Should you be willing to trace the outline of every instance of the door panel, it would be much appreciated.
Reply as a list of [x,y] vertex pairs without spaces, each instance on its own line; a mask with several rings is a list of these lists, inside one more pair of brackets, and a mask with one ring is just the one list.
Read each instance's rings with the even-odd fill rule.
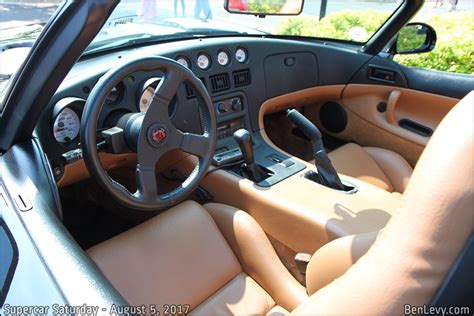
[[[364,146],[368,146],[384,148],[397,152],[405,158],[413,167],[418,160],[425,146],[415,143],[383,129],[351,111],[346,108],[347,125],[343,131],[336,133],[329,132],[321,121],[320,111],[322,104],[318,104],[304,107],[304,114],[314,122],[323,132],[348,142],[353,142]],[[339,104],[342,102],[337,100]]]
[[[386,86],[362,85],[350,84],[344,90],[342,96],[342,104],[346,109],[350,111],[378,127],[397,136],[422,146],[426,146],[432,133],[443,118],[459,100],[452,98],[402,88]],[[407,122],[414,122],[408,125]]]
[[[347,126],[343,131],[335,134],[326,131],[320,119],[320,105],[308,108],[312,119],[324,130],[330,134],[347,141],[355,142],[363,146],[375,146],[389,149],[397,152],[403,156],[414,166],[430,138],[431,133],[435,130],[441,120],[457,102],[474,88],[474,76],[406,67],[399,64],[386,57],[374,56],[353,76],[341,95],[340,100],[334,100],[342,105],[347,112]],[[387,77],[382,76],[387,73]]]
[[[346,110],[347,124],[343,131],[336,133],[332,133],[325,128],[325,123],[320,120],[321,104],[305,107],[305,114],[309,117],[326,133],[349,142],[354,142],[364,146],[371,146],[384,148],[395,151],[404,157],[410,164],[414,166],[430,138],[431,132],[435,130],[442,119],[459,100],[457,99],[399,87],[378,85],[358,84],[349,84],[344,89],[339,100],[334,100]],[[426,132],[423,136],[421,132]]]
[[424,69],[401,66],[402,69],[409,83],[409,88],[414,90],[423,91],[435,94],[461,99],[465,96],[472,90],[474,90],[474,75],[469,75]]

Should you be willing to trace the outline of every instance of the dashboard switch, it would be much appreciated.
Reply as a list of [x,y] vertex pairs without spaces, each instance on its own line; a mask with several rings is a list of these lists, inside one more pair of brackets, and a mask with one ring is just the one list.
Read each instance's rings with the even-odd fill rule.
[[225,104],[223,102],[219,102],[218,104],[217,102],[217,109],[219,113],[223,113],[227,112],[227,108]]
[[240,98],[235,98],[231,100],[231,104],[232,110],[236,112],[241,111],[241,103]]

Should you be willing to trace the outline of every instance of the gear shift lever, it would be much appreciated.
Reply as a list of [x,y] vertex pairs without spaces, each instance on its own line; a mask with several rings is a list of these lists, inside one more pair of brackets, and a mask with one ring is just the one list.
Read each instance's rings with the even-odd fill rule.
[[243,156],[244,162],[241,171],[241,175],[257,183],[266,179],[269,175],[264,169],[264,168],[257,164],[254,160],[253,143],[251,134],[245,129],[238,129],[234,134],[234,138],[239,146]]
[[306,136],[311,142],[313,149],[313,154],[318,174],[320,184],[324,185],[331,188],[339,190],[344,190],[344,186],[329,159],[323,145],[321,132],[319,130],[315,125],[299,112],[294,109],[287,110],[287,116]]
[[254,164],[253,143],[251,134],[245,129],[240,129],[233,133],[234,137],[242,152],[244,162],[246,165],[250,165]]

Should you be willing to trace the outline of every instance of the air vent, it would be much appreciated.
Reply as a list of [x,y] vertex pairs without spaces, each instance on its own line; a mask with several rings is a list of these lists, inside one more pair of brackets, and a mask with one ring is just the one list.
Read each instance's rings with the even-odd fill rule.
[[251,81],[250,73],[249,69],[246,69],[244,70],[233,72],[234,86],[237,87],[248,85],[252,82]]
[[230,81],[229,74],[225,73],[209,77],[211,84],[211,88],[212,92],[218,92],[230,89]]
[[[196,95],[194,89],[190,84],[186,83],[184,83],[185,88],[186,92],[186,97],[189,99],[194,98]],[[206,87],[205,79],[204,78],[200,78],[200,79]]]

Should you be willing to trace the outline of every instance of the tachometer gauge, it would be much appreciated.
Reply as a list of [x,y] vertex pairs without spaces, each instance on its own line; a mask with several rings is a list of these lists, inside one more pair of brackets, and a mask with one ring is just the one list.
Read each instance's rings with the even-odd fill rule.
[[205,70],[209,68],[211,63],[209,56],[206,54],[203,53],[199,55],[197,61],[198,67],[203,70]]
[[228,53],[225,51],[220,51],[217,56],[217,60],[220,65],[222,66],[226,66],[228,65],[230,61],[230,57]]
[[191,66],[189,61],[186,57],[182,56],[179,56],[176,60],[178,63],[188,68],[190,68],[190,66]]
[[53,128],[53,134],[56,141],[60,143],[67,143],[73,140],[78,136],[80,128],[80,121],[79,117],[75,111],[71,109],[66,107],[57,115],[54,121]]
[[248,58],[248,54],[246,50],[243,48],[238,48],[235,54],[235,57],[237,61],[241,63],[245,63],[246,62]]

